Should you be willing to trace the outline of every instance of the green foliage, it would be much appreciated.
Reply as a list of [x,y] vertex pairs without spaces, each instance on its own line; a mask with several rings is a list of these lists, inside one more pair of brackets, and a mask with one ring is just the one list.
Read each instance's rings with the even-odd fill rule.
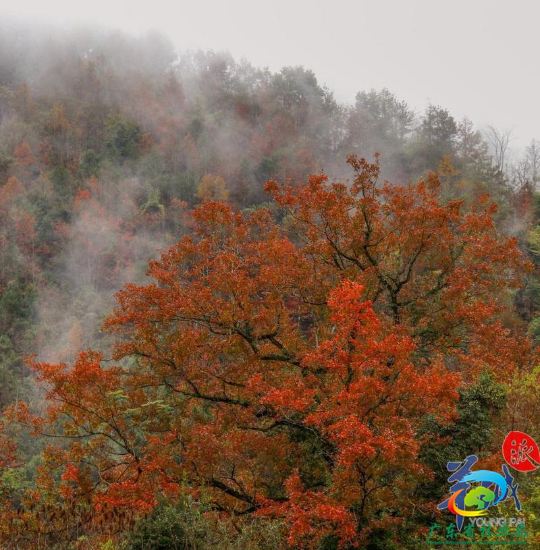
[[[185,227],[170,221],[176,210],[168,206],[174,198],[194,205],[200,177],[207,172],[222,176],[231,186],[231,204],[253,211],[264,205],[263,184],[270,178],[296,177],[308,168],[296,166],[298,151],[307,151],[315,167],[330,166],[331,174],[339,175],[345,153],[356,152],[369,156],[379,150],[386,178],[412,179],[428,170],[436,170],[444,154],[459,171],[448,197],[470,201],[486,191],[499,204],[498,225],[516,230],[523,248],[538,267],[540,258],[540,194],[532,193],[530,206],[508,182],[508,175],[492,166],[484,137],[465,119],[458,125],[447,109],[431,105],[418,120],[408,105],[386,89],[358,92],[354,106],[339,105],[328,90],[320,86],[314,73],[302,67],[288,67],[275,74],[220,54],[199,52],[180,60],[162,39],[81,35],[68,47],[64,37],[15,32],[3,27],[0,39],[2,85],[0,92],[0,189],[12,175],[19,179],[25,190],[13,201],[16,221],[25,213],[35,218],[35,248],[25,254],[16,240],[13,219],[2,257],[4,274],[0,294],[0,409],[33,388],[25,376],[21,357],[35,351],[36,298],[66,292],[74,277],[86,281],[83,267],[66,274],[64,268],[75,244],[67,228],[79,219],[73,198],[85,179],[95,176],[103,195],[92,196],[112,224],[131,216],[130,207],[119,200],[134,200],[133,217],[119,229],[131,237],[138,232],[144,213],[160,213],[165,219],[155,234],[160,241],[176,240]],[[205,505],[184,501],[177,504],[163,502],[150,517],[140,522],[129,548],[202,548],[230,550],[284,548],[279,524],[264,525],[257,520],[237,534],[230,524],[211,525],[204,515]],[[442,494],[446,485],[446,462],[483,450],[505,405],[505,390],[486,372],[474,386],[461,390],[457,423],[447,427],[426,418],[425,434],[441,437],[444,443],[425,446],[422,459],[435,471],[435,480],[420,487],[415,499]],[[515,297],[520,316],[529,324],[528,335],[540,347],[540,281],[535,272]],[[14,492],[30,482],[40,461],[38,447],[22,434],[19,448],[26,462],[25,470],[7,470],[1,483]],[[68,298],[73,308],[98,324],[99,311],[85,306],[106,301],[105,290],[117,284],[115,279],[110,286],[86,283]],[[100,249],[102,263],[120,271],[127,265],[135,266],[130,275],[145,268],[146,258],[131,258],[112,245]],[[404,547],[392,541],[388,532],[373,532],[368,549],[386,550]],[[14,148],[23,142],[29,142],[34,159],[27,166],[15,161]],[[325,481],[315,467],[302,470],[304,481],[314,486]],[[62,107],[51,131],[51,108],[55,103]],[[338,542],[328,537],[320,550],[334,550]],[[540,510],[540,490],[533,489],[531,503]],[[422,545],[411,533],[416,524],[407,533],[410,548]],[[55,333],[48,325],[40,335],[50,341]],[[135,191],[122,183],[136,179],[140,181]],[[540,533],[540,520],[531,515],[535,531]],[[21,80],[22,75],[32,75],[27,87]],[[102,550],[113,550],[113,542],[102,544]],[[282,496],[282,487],[275,487],[275,496]],[[310,446],[313,455],[321,450]]]
[[5,179],[8,173],[9,169],[13,162],[13,157],[0,147],[0,178]]
[[536,317],[530,322],[528,330],[528,334],[531,338],[536,346],[540,346],[540,317]]
[[438,165],[445,155],[455,155],[458,136],[458,127],[456,121],[447,110],[438,106],[430,105],[426,110],[420,126],[417,131],[416,138],[407,143],[404,151],[410,171],[414,174],[422,173],[428,170],[436,171]]
[[264,157],[259,163],[255,171],[255,177],[258,182],[262,184],[268,180],[276,177],[278,168],[278,160],[274,157]]
[[162,500],[149,516],[139,521],[132,533],[130,533],[126,541],[125,550],[278,550],[287,548],[280,523],[256,521],[238,529],[229,521],[212,521],[204,514],[210,509],[208,504],[197,502],[188,497],[184,497],[178,503]]
[[529,545],[528,543],[527,548],[538,550],[540,547],[540,484],[538,484],[537,480],[531,476],[524,477],[520,482],[520,492],[530,495],[526,501],[523,508],[523,514],[526,519],[525,523],[527,528]]
[[105,142],[105,148],[108,155],[111,159],[119,161],[129,159],[133,159],[139,156],[140,152],[141,131],[136,123],[126,120],[121,115],[108,117],[105,126],[106,135]]
[[494,376],[488,371],[484,371],[474,385],[459,389],[460,398],[458,404],[458,417],[455,423],[449,426],[442,426],[430,419],[426,419],[425,433],[438,436],[445,442],[441,445],[435,445],[424,448],[423,459],[435,472],[435,481],[430,489],[443,492],[447,476],[446,463],[452,460],[460,460],[471,454],[481,454],[491,441],[496,420],[506,408],[506,390],[504,385],[496,382]]
[[168,176],[166,164],[163,158],[155,152],[148,153],[150,154],[142,156],[138,164],[138,174],[140,178],[154,186],[159,186],[160,181],[161,181]]
[[29,481],[23,468],[7,468],[0,476],[0,499],[15,498],[28,488],[29,488]]
[[190,122],[188,132],[196,142],[200,138],[204,131],[204,123],[201,117],[197,116]]
[[[506,389],[504,385],[496,382],[494,377],[489,371],[485,371],[480,376],[475,384],[459,390],[460,398],[458,404],[458,417],[453,425],[443,426],[430,418],[426,420],[423,435],[430,435],[440,439],[436,443],[424,446],[421,455],[421,461],[429,466],[434,474],[434,479],[420,487],[415,497],[419,499],[426,498],[430,500],[442,499],[446,493],[448,473],[445,465],[450,461],[459,461],[472,454],[482,455],[483,450],[489,448],[497,421],[505,410],[506,404]],[[429,523],[430,518],[425,518],[425,524]]]
[[37,293],[36,286],[19,278],[10,282],[5,290],[0,296],[0,333],[6,334],[12,336],[19,334],[23,334],[30,329],[32,324],[34,311],[34,304]]
[[[497,382],[491,372],[485,371],[479,377],[476,384],[459,389],[458,416],[455,422],[449,425],[443,425],[427,417],[420,437],[431,436],[435,441],[422,447],[420,461],[428,466],[433,471],[434,477],[418,487],[411,499],[417,503],[428,501],[442,501],[447,493],[448,487],[447,479],[449,475],[445,465],[450,461],[459,461],[471,454],[481,455],[489,449],[497,423],[506,408],[506,386]],[[418,534],[418,527],[427,527],[433,524],[433,516],[419,513],[404,525],[399,543],[389,540],[386,533],[374,533],[367,548],[371,550],[399,550],[405,549],[415,550],[425,543],[425,537]]]
[[528,234],[527,237],[527,242],[529,250],[536,263],[540,263],[540,226],[536,225]]
[[164,216],[165,212],[165,206],[160,202],[160,193],[159,189],[152,189],[148,195],[148,199],[142,207],[143,212],[148,213],[152,213],[157,212]]
[[449,111],[438,106],[431,105],[427,108],[423,118],[420,130],[421,137],[430,145],[448,153],[454,150],[457,133],[458,128],[454,118],[450,115]]
[[186,172],[178,176],[172,176],[167,181],[167,189],[169,189],[170,196],[187,202],[190,204],[194,204],[196,196],[196,192],[200,178],[196,173],[190,172]]
[[162,501],[153,511],[149,517],[141,521],[129,539],[127,550],[178,550],[182,549],[193,550],[200,548],[202,544],[206,542],[208,533],[203,525],[204,521],[199,512],[190,506],[188,510],[187,501],[175,506]]
[[3,409],[12,402],[16,394],[16,373],[21,371],[22,361],[14,349],[10,337],[4,334],[0,336],[0,410]]
[[68,194],[69,188],[68,190],[69,182],[69,173],[65,166],[60,166],[55,167],[47,174],[49,179],[53,184],[58,191],[59,194],[64,195]]
[[84,153],[81,160],[80,165],[80,170],[82,177],[86,179],[92,176],[98,176],[100,170],[102,159],[101,155],[95,151],[89,150]]
[[398,150],[403,146],[413,127],[414,113],[405,102],[400,100],[386,88],[380,91],[359,92],[356,97],[356,104],[351,113],[348,124],[350,145],[361,154],[370,155],[375,151],[382,152],[386,162],[396,162],[397,158],[391,158],[398,155]]
[[69,202],[65,196],[60,194],[49,195],[38,190],[31,194],[32,209],[36,219],[36,230],[39,242],[51,245],[56,241],[56,236],[55,225],[59,222],[69,223],[71,215],[71,210]]

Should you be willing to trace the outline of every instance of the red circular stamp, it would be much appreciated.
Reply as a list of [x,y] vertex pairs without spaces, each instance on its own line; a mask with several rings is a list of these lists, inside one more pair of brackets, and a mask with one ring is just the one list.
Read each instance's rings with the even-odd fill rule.
[[502,447],[503,456],[506,462],[514,469],[523,472],[527,472],[535,470],[540,466],[540,450],[534,439],[525,433],[518,431],[509,432],[504,441]]

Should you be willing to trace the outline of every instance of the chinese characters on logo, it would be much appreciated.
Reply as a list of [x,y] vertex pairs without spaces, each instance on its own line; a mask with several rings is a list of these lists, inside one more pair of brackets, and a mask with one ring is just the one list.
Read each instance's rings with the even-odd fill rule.
[[540,451],[538,446],[532,437],[520,431],[513,431],[508,434],[503,443],[502,448],[503,457],[508,464],[517,471],[524,472],[529,472],[537,469],[540,465]]
[[[521,503],[518,496],[518,484],[511,473],[511,469],[521,472],[530,472],[540,468],[540,449],[533,438],[521,431],[510,431],[502,444],[502,453],[506,464],[502,464],[500,473],[489,470],[474,470],[479,458],[475,455],[466,456],[465,460],[447,462],[447,470],[451,473],[447,480],[452,484],[449,497],[437,506],[439,510],[447,510],[455,515],[455,523],[445,528],[435,523],[430,529],[427,540],[431,545],[488,544],[526,544],[527,531],[525,527],[524,518],[486,517],[490,508],[511,499],[517,512],[521,512]],[[465,518],[469,518],[467,524],[464,529]],[[478,538],[473,541],[476,532]]]

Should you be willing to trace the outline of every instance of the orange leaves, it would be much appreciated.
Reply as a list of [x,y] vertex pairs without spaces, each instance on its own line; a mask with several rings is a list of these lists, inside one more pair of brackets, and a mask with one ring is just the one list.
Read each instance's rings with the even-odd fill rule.
[[25,167],[34,163],[35,161],[33,155],[32,150],[28,142],[24,140],[24,142],[14,147],[14,155],[17,163],[22,166]]
[[289,412],[305,412],[312,404],[315,390],[297,385],[295,388],[273,388],[268,390],[260,400],[261,405],[270,405],[278,411],[283,410]]
[[441,346],[457,356],[466,331],[469,339],[480,341],[476,329],[494,322],[494,317],[505,303],[504,289],[518,285],[518,273],[531,268],[522,258],[514,240],[497,235],[492,218],[494,206],[482,199],[467,213],[462,201],[441,202],[438,196],[438,177],[431,173],[425,182],[403,186],[377,183],[379,166],[351,156],[348,161],[357,174],[350,188],[341,184],[328,184],[324,176],[312,177],[306,185],[298,189],[270,182],[267,188],[287,215],[293,234],[300,235],[301,251],[319,264],[319,278],[331,276],[358,281],[365,287],[366,297],[372,300],[376,312],[394,323],[409,326],[423,352],[431,353]]
[[4,472],[7,469],[15,466],[16,460],[16,456],[17,446],[15,442],[8,435],[4,433],[5,427],[3,420],[0,424],[0,474]]
[[332,535],[342,544],[351,543],[356,548],[360,542],[357,537],[356,518],[340,503],[322,493],[307,490],[296,470],[286,481],[285,485],[289,501],[284,505],[276,505],[268,504],[260,510],[259,515],[276,515],[285,519],[290,524],[289,537],[289,544],[296,547],[310,549],[318,548],[325,536]]
[[[419,462],[422,423],[429,415],[447,424],[454,417],[458,386],[489,365],[502,379],[528,359],[530,349],[496,321],[507,289],[517,282],[516,271],[524,265],[514,243],[495,234],[489,207],[480,204],[467,214],[460,200],[444,204],[438,199],[438,178],[432,174],[423,182],[402,187],[377,184],[379,166],[350,156],[355,178],[353,184],[329,183],[324,175],[312,176],[300,189],[269,182],[266,186],[285,215],[280,225],[269,208],[244,215],[219,202],[207,202],[193,212],[194,230],[149,265],[148,276],[154,280],[146,285],[127,284],[118,295],[118,308],[103,327],[116,335],[115,363],[105,363],[100,353],[82,352],[73,366],[40,364],[33,366],[49,388],[50,413],[37,428],[50,429],[57,425],[73,443],[56,461],[67,466],[63,475],[73,496],[88,494],[93,503],[144,509],[153,505],[159,492],[174,498],[183,483],[195,494],[205,490],[216,509],[246,518],[253,512],[281,518],[289,525],[291,544],[310,549],[330,534],[344,544],[362,543],[373,529],[390,529],[414,511],[405,497],[431,472]],[[93,465],[83,480],[77,472],[83,462]],[[82,192],[77,199],[83,209],[93,196]]]
[[15,199],[25,193],[24,187],[16,177],[10,177],[4,185],[0,189],[0,207],[3,209],[9,207]]
[[78,482],[79,478],[79,470],[72,464],[67,464],[64,472],[61,477],[62,481],[65,481]]
[[362,297],[365,287],[357,283],[350,281],[344,281],[338,288],[330,293],[327,302],[328,306],[332,311],[332,322],[342,326],[345,324],[344,329],[349,331],[354,330],[362,332],[362,325],[370,325],[372,330],[380,328],[380,324],[372,309],[372,303],[368,301],[362,301]]

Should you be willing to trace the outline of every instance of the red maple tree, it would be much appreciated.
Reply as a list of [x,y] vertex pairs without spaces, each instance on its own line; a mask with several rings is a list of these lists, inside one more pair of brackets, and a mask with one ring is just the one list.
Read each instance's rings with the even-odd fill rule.
[[378,185],[379,166],[350,156],[355,178],[351,184],[329,183],[324,175],[311,176],[307,184],[297,188],[267,183],[278,208],[261,208],[244,215],[221,203],[205,203],[195,210],[195,233],[180,240],[149,267],[150,285],[128,285],[118,295],[119,306],[104,327],[118,337],[113,364],[96,351],[82,351],[74,365],[33,364],[46,387],[50,404],[46,418],[34,418],[35,431],[71,438],[70,446],[50,448],[51,463],[63,470],[60,492],[66,499],[83,499],[97,510],[104,506],[150,509],[160,494],[173,499],[185,487],[196,496],[206,490],[217,513],[233,514],[247,521],[252,514],[280,518],[289,525],[290,543],[314,548],[326,537],[335,537],[342,545],[363,543],[374,529],[390,529],[413,512],[407,496],[431,472],[418,461],[421,425],[427,416],[450,423],[459,386],[487,367],[504,379],[528,361],[517,340],[499,321],[507,291],[518,283],[517,273],[526,267],[513,240],[498,235],[491,220],[495,208],[486,198],[467,212],[461,201],[439,202],[436,174],[412,186]]

